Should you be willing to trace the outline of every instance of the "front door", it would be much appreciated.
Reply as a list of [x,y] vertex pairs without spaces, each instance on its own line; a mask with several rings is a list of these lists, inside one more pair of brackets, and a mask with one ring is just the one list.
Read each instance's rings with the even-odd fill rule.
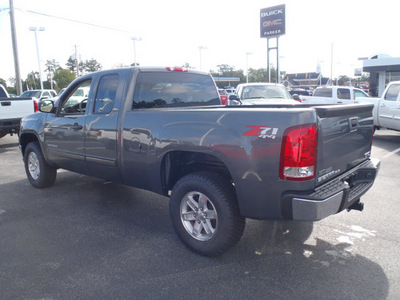
[[378,110],[379,116],[379,120],[380,126],[388,128],[395,129],[399,127],[398,123],[400,122],[400,110],[399,106],[398,97],[400,90],[400,84],[392,84],[384,96],[380,101]]
[[119,99],[121,99],[123,90],[123,84],[119,84],[120,80],[119,75],[116,73],[102,76],[99,81],[93,104],[89,109],[86,122],[87,132],[85,143],[87,161],[89,174],[93,176],[104,178],[115,181],[119,181],[119,174],[117,166],[117,138],[118,134],[117,127],[118,117]]
[[49,114],[44,130],[44,140],[49,159],[54,162],[60,167],[75,172],[87,174],[87,167],[85,159],[85,151],[84,147],[85,137],[86,107],[91,85],[91,80],[90,78],[82,82],[78,82],[74,90],[66,97],[62,97],[61,101],[58,105],[57,113],[54,115]]

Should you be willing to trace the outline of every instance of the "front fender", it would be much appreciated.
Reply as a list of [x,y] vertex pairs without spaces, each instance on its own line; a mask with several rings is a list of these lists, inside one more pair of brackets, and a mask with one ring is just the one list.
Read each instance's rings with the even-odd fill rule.
[[20,131],[19,138],[19,146],[23,156],[26,147],[29,143],[34,141],[38,141],[45,158],[47,158],[45,147],[43,147],[44,139],[44,129],[47,117],[47,113],[36,113],[24,117],[21,121]]

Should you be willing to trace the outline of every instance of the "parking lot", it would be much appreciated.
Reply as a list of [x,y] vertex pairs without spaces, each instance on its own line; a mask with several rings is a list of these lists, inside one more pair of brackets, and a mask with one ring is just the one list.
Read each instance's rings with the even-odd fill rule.
[[40,190],[33,188],[26,178],[16,136],[0,138],[0,299],[238,299],[400,299],[400,260],[399,256],[400,226],[399,175],[400,165],[400,132],[381,130],[374,135],[372,155],[382,161],[380,173],[373,187],[362,199],[365,204],[364,211],[343,212],[318,222],[263,221],[247,220],[246,230],[239,244],[221,257],[213,258],[203,257],[188,251],[174,234],[168,212],[168,199],[152,193],[60,170],[53,188]]

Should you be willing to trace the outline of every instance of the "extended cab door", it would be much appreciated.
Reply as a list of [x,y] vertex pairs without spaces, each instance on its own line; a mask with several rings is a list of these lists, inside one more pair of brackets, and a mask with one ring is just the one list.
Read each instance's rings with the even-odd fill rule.
[[351,98],[351,92],[349,88],[338,88],[337,91],[337,103],[340,104],[352,104],[353,102],[353,100]]
[[124,82],[123,78],[119,78],[124,74],[122,72],[118,73],[106,74],[100,77],[96,84],[96,90],[93,104],[89,109],[86,122],[87,131],[85,143],[86,154],[86,158],[89,174],[93,176],[104,178],[115,181],[119,181],[119,174],[117,166],[117,142],[118,133],[117,129],[119,105],[122,97]]
[[379,125],[387,128],[400,130],[400,99],[399,101],[400,84],[391,84],[387,91],[383,97],[380,101],[378,110],[379,118]]
[[92,79],[89,75],[74,83],[73,87],[68,88],[66,95],[60,98],[56,113],[48,116],[47,122],[44,127],[44,141],[49,159],[62,168],[76,172],[86,174],[87,170],[84,145],[85,137],[86,106],[88,102],[88,97],[91,97],[91,89]]

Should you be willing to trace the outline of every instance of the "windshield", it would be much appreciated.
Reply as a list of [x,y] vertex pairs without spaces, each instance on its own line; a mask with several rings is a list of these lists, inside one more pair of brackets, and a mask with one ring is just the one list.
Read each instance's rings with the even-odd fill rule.
[[253,86],[244,87],[241,97],[242,100],[250,99],[254,99],[258,98],[267,99],[279,98],[284,99],[292,99],[289,94],[284,87],[279,86],[265,85],[257,85]]
[[22,93],[19,97],[24,98],[30,98],[34,97],[36,98],[40,98],[40,96],[41,92],[39,91],[26,91]]

